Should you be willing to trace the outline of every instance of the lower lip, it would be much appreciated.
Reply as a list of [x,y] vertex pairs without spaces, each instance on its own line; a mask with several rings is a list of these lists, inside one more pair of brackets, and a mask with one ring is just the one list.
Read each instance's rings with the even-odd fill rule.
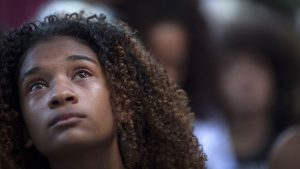
[[52,127],[57,128],[61,128],[74,126],[75,125],[82,121],[83,118],[76,117],[73,117],[63,120],[58,121],[57,123],[52,126]]

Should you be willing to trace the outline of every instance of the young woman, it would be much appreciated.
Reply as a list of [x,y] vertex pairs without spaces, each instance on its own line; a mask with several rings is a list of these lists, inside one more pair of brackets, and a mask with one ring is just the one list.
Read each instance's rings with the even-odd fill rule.
[[1,37],[0,46],[0,168],[19,168],[32,169],[36,168],[67,169],[121,169],[125,168],[132,169],[198,169],[205,168],[205,156],[192,132],[192,113],[187,105],[188,101],[185,92],[169,81],[164,71],[150,56],[144,49],[131,31],[123,24],[116,24],[106,21],[104,15],[85,17],[81,14],[48,16],[44,21],[25,24],[20,28],[7,33]]

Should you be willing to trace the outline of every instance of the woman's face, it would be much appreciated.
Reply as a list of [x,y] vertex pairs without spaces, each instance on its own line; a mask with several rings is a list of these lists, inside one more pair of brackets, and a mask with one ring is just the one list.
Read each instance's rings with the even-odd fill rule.
[[177,23],[173,23],[172,21],[163,21],[160,23],[158,23],[151,28],[148,33],[148,40],[154,54],[162,64],[166,70],[169,77],[174,81],[181,84],[184,79],[186,66],[188,49],[188,39],[186,31],[183,26]]
[[225,69],[221,72],[220,85],[221,90],[224,100],[229,107],[231,111],[245,115],[248,113],[253,114],[251,113],[257,112],[268,111],[273,101],[274,91],[274,84],[273,73],[269,64],[267,63],[262,63],[257,60],[252,54],[244,53],[237,53],[235,58],[229,62]]
[[32,141],[34,146],[45,156],[53,156],[57,153],[67,152],[75,148],[99,146],[100,145],[104,146],[108,144],[115,138],[114,119],[110,102],[110,95],[107,82],[96,55],[91,48],[70,37],[55,37],[54,39],[40,42],[28,51],[24,61],[20,69],[19,84],[19,92],[22,112],[29,136],[29,141]]

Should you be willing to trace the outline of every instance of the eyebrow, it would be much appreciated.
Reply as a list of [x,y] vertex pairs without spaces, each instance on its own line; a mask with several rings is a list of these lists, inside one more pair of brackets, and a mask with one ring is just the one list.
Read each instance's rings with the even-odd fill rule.
[[69,56],[65,59],[68,61],[73,61],[84,60],[92,62],[97,65],[99,64],[94,60],[86,56],[82,55],[72,55],[70,56]]
[[41,71],[41,67],[33,67],[33,68],[24,73],[20,81],[22,83],[25,79],[25,78],[38,72]]

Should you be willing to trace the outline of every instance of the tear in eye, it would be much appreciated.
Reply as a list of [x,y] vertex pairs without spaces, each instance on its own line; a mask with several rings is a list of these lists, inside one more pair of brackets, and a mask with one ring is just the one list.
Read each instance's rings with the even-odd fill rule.
[[47,87],[48,87],[46,82],[42,81],[36,81],[32,83],[31,83],[28,88],[28,92],[31,92],[43,89]]
[[79,70],[75,75],[75,79],[78,78],[82,79],[85,78],[92,76],[90,75],[92,74],[85,70]]

